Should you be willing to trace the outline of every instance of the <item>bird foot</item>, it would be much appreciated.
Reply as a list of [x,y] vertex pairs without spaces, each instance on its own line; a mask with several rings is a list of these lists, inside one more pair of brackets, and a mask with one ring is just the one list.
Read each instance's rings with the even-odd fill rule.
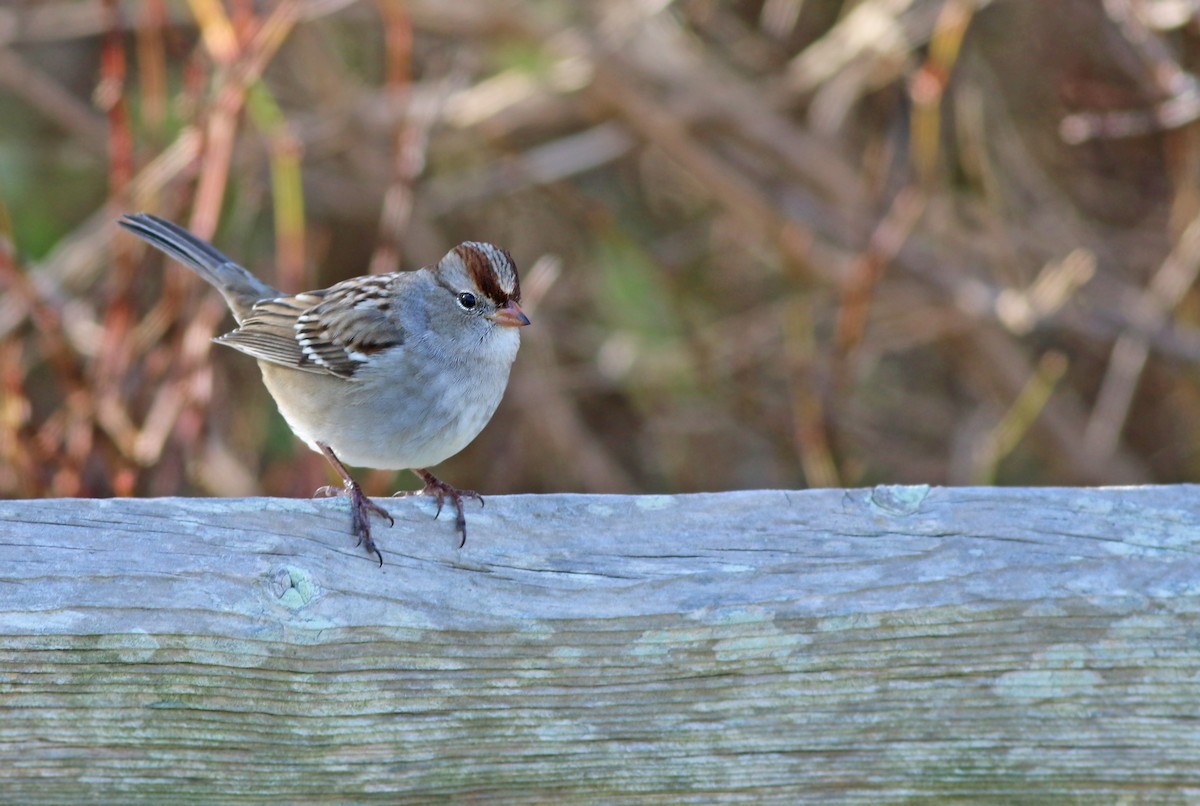
[[413,470],[426,484],[421,490],[413,492],[396,492],[393,497],[424,496],[435,496],[437,504],[436,519],[440,514],[445,502],[448,498],[455,508],[456,514],[455,526],[461,536],[459,548],[465,546],[466,536],[466,521],[462,501],[465,498],[478,500],[482,506],[484,502],[483,496],[472,490],[465,490],[457,488],[437,478],[425,470]]
[[349,498],[352,520],[352,534],[358,538],[356,545],[362,545],[368,553],[376,556],[381,567],[383,563],[382,556],[371,537],[370,522],[370,514],[375,514],[389,521],[389,525],[394,526],[394,519],[386,510],[377,504],[363,492],[361,486],[350,480],[342,487],[324,486],[315,491],[314,497],[344,496]]

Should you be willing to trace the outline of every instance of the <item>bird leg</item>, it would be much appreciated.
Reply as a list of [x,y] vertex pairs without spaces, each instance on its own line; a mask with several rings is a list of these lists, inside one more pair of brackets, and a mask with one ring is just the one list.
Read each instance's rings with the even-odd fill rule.
[[421,490],[413,492],[398,492],[393,497],[406,497],[410,495],[430,495],[435,496],[437,503],[435,518],[439,516],[446,498],[450,500],[456,509],[456,517],[455,526],[461,537],[459,548],[465,546],[466,534],[466,521],[462,503],[462,498],[472,498],[478,500],[483,506],[484,500],[480,494],[472,490],[462,490],[440,480],[427,470],[423,469],[412,469],[414,473],[424,481],[425,485]]
[[390,514],[366,495],[328,445],[318,442],[318,447],[343,480],[343,488],[339,489],[331,486],[325,486],[315,491],[314,496],[344,495],[349,498],[352,520],[352,534],[358,538],[358,545],[363,545],[368,554],[374,554],[382,567],[382,556],[371,537],[370,526],[370,515],[374,513],[388,520],[390,525],[394,526],[394,520]]

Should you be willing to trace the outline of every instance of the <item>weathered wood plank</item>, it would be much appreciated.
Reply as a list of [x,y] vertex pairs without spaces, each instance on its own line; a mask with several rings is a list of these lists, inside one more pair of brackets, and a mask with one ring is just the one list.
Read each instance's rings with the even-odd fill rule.
[[1196,801],[1200,786],[1200,491],[1182,486],[1095,490],[891,488],[659,497],[551,496],[496,497],[469,513],[471,541],[459,551],[449,520],[432,521],[430,501],[395,501],[396,528],[379,532],[384,568],[352,546],[344,501],[238,500],[0,501],[0,797],[5,803],[134,802],[693,802],[731,801],[800,803]]

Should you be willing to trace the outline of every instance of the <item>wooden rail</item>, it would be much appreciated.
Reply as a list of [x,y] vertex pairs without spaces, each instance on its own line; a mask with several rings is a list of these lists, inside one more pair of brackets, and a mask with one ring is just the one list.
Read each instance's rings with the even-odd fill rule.
[[952,489],[917,487],[636,497],[565,495],[494,497],[469,511],[470,540],[460,551],[449,519],[434,521],[429,500],[394,501],[395,529],[380,528],[383,568],[352,545],[344,500],[193,499],[0,501],[0,802],[15,803],[428,803],[666,803],[1193,802],[1200,797],[1200,491],[1193,486],[1110,489]]

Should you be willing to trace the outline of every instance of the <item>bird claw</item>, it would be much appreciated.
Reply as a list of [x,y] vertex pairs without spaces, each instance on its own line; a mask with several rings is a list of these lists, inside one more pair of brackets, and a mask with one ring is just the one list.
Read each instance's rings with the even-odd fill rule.
[[382,555],[376,546],[371,535],[370,524],[370,517],[372,513],[388,520],[390,526],[394,526],[394,519],[389,512],[377,504],[365,494],[356,482],[349,482],[342,488],[324,486],[314,492],[314,497],[344,496],[349,498],[352,520],[352,532],[358,539],[355,546],[363,546],[368,554],[374,554],[381,567],[383,563]]
[[448,498],[454,506],[456,512],[455,527],[461,536],[459,548],[465,546],[466,536],[466,521],[462,503],[463,498],[478,500],[483,507],[484,503],[484,497],[476,491],[459,489],[437,478],[427,471],[421,470],[413,470],[426,484],[421,490],[413,492],[396,492],[393,497],[424,496],[434,496],[437,504],[435,519],[439,516]]

